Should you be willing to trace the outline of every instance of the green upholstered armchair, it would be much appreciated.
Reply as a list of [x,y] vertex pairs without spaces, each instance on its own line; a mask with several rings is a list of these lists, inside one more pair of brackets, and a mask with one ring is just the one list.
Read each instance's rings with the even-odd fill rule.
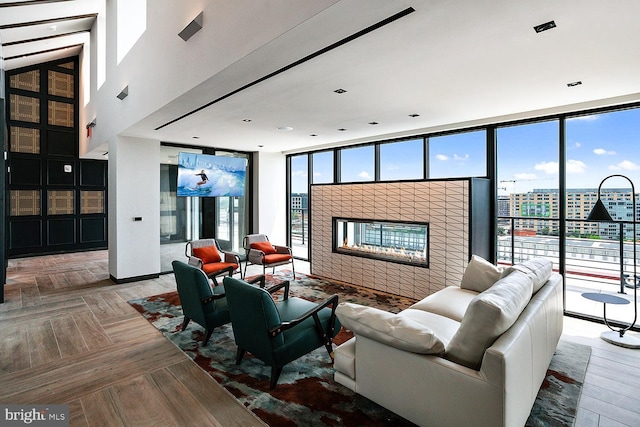
[[184,331],[190,321],[193,320],[201,326],[205,328],[206,333],[203,345],[206,345],[212,333],[214,328],[228,323],[230,320],[229,312],[223,286],[216,286],[212,289],[208,279],[204,272],[198,268],[177,260],[173,260],[172,264],[184,316],[181,330]]
[[[240,364],[246,350],[271,367],[270,389],[274,389],[284,365],[324,345],[332,358],[332,340],[340,329],[340,324],[335,315],[335,309],[338,303],[338,296],[334,295],[319,304],[295,297],[289,297],[289,285],[288,281],[267,290],[257,287],[235,278],[225,277],[223,281],[235,339],[238,346],[236,364]],[[284,295],[282,300],[277,302],[272,298],[272,293],[284,287]]]

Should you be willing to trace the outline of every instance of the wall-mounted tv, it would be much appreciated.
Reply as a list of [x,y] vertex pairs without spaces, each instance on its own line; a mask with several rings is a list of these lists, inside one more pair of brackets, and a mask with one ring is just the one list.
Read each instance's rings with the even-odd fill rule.
[[245,180],[247,160],[243,158],[181,152],[178,155],[178,169],[177,196],[207,197],[230,196],[244,196],[245,188]]

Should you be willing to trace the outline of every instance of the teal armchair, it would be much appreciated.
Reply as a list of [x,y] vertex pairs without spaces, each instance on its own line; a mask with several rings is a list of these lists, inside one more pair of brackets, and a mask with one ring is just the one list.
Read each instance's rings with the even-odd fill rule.
[[206,345],[214,329],[229,322],[230,318],[223,286],[215,286],[213,290],[206,275],[201,269],[177,260],[173,260],[172,265],[184,316],[181,330],[184,331],[191,320],[205,328],[206,333],[203,345]]
[[[225,277],[223,281],[236,343],[238,347],[236,361],[238,366],[247,351],[271,367],[270,389],[275,388],[282,369],[288,363],[324,345],[329,355],[333,357],[332,340],[340,329],[340,324],[334,313],[338,303],[338,296],[334,295],[319,304],[295,297],[289,297],[289,284],[288,280],[267,290],[250,284],[242,280],[229,277]],[[275,302],[271,294],[284,287],[284,295],[281,301]]]

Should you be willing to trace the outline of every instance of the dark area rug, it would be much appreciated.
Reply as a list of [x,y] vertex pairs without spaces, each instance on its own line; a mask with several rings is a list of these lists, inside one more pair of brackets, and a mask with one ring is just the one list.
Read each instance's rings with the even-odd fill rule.
[[[231,325],[226,325],[215,330],[207,346],[203,347],[204,330],[192,321],[184,333],[179,330],[183,318],[177,291],[129,301],[143,316],[217,381],[266,423],[272,426],[412,426],[413,424],[371,401],[334,382],[331,360],[323,347],[285,366],[275,389],[269,390],[270,368],[247,353],[240,366],[235,365],[236,348]],[[561,341],[550,367],[527,424],[531,426],[572,426],[590,353],[590,347]],[[338,294],[341,301],[358,303],[398,313],[416,301],[410,299],[377,292],[347,284],[302,274],[296,274],[296,281],[291,284],[291,295],[318,302],[333,294]],[[268,286],[289,279],[291,273],[283,271],[267,277]],[[336,346],[352,337],[351,333],[343,329],[335,339]]]

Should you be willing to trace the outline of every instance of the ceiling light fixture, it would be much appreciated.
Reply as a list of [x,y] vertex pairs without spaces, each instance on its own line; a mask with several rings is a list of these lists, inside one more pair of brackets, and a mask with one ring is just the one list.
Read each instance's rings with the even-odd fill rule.
[[260,148],[264,147],[264,145],[259,145],[256,147]]
[[568,88],[569,87],[572,87],[577,86],[582,84],[582,82],[580,81],[575,81],[573,82],[567,83]]
[[56,31],[57,29],[57,25],[53,24],[55,25],[51,25],[47,28],[51,31]]
[[538,33],[552,29],[556,27],[556,23],[552,20],[539,25],[533,27],[536,32],[537,33]]
[[407,115],[412,118],[419,117],[420,115],[421,114],[414,113],[412,114]]
[[380,123],[373,121],[368,123],[370,125],[377,125]]
[[311,137],[316,137],[319,135],[315,134],[310,134]]
[[345,131],[348,129],[344,128],[340,128],[336,130],[340,131]]
[[334,90],[335,93],[340,94],[346,93],[347,91],[343,89],[339,88],[339,89]]
[[200,137],[198,136],[192,136],[192,139],[200,139]]
[[246,119],[241,120],[246,123],[249,123],[253,120],[249,119],[245,118]]
[[280,126],[282,127],[278,127],[277,130],[284,131],[289,131],[293,130],[293,128],[289,126]]

